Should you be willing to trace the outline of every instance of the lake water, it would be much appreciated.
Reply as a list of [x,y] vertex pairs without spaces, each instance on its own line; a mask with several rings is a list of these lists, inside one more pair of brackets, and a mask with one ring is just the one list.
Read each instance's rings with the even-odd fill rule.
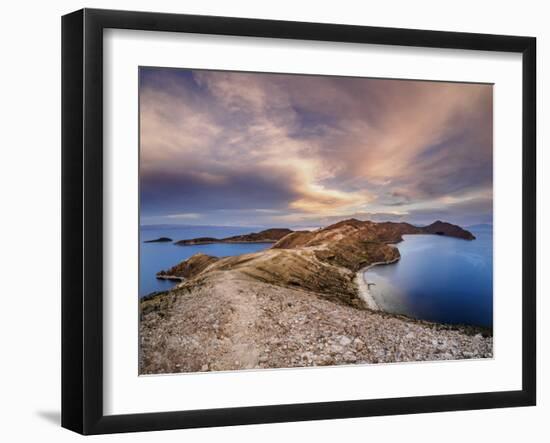
[[370,285],[369,291],[381,309],[389,312],[403,314],[416,318],[446,323],[460,323],[491,327],[493,323],[493,269],[492,226],[480,226],[468,229],[477,237],[472,241],[433,235],[403,235],[404,240],[396,245],[401,253],[401,259],[395,264],[376,266],[365,272],[365,279]]
[[218,244],[183,246],[176,245],[171,242],[143,243],[147,240],[152,240],[162,237],[167,237],[175,241],[200,237],[213,237],[220,238],[260,231],[266,228],[240,227],[198,226],[185,226],[170,225],[166,226],[140,226],[140,263],[139,286],[139,296],[142,297],[156,291],[165,291],[175,286],[178,282],[156,279],[156,273],[171,267],[199,252],[219,257],[231,256],[255,252],[270,247],[270,243],[226,244]]

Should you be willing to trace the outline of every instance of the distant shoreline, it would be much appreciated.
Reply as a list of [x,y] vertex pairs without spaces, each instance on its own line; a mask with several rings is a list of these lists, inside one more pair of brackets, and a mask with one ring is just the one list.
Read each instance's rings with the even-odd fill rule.
[[174,275],[162,275],[158,274],[157,273],[156,278],[160,280],[177,281],[181,282],[185,280],[185,278],[183,277],[178,276]]
[[[182,241],[174,242],[175,245],[180,246],[197,246],[213,244],[268,244],[272,244],[277,242],[279,240],[264,240],[252,241],[254,240],[246,241],[227,241],[223,239],[221,239],[214,241],[200,241],[184,243],[181,243]],[[187,241],[189,240],[182,240]]]

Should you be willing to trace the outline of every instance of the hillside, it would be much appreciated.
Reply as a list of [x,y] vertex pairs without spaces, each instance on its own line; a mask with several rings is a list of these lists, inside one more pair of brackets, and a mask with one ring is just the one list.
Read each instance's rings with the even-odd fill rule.
[[[404,234],[425,234],[432,231],[459,238],[473,238],[472,234],[455,225],[438,221],[426,227],[416,227],[410,224],[389,222],[379,223],[349,219],[315,231],[292,231],[288,229],[271,229],[255,233],[232,237],[216,241],[236,242],[241,241],[258,241],[279,238],[269,249],[255,253],[217,259],[213,257],[208,258],[208,273],[229,272],[240,273],[262,282],[289,287],[300,288],[316,292],[331,300],[358,307],[364,307],[364,302],[357,295],[357,286],[354,281],[356,272],[367,265],[377,262],[391,262],[400,258],[399,250],[390,244],[400,242]],[[181,277],[192,280],[188,283],[193,285],[193,279],[207,277],[201,273],[205,270],[203,254],[198,254],[168,270],[159,272],[156,276],[160,278]],[[185,240],[186,244],[201,244],[202,239]]]
[[174,290],[141,301],[140,331],[143,338],[141,370],[146,373],[245,368],[250,367],[273,367],[360,362],[371,362],[483,357],[492,355],[492,339],[489,331],[479,328],[439,325],[373,311],[360,296],[356,276],[358,271],[372,263],[396,261],[400,255],[397,247],[391,245],[402,239],[402,235],[433,233],[471,240],[474,235],[457,226],[440,222],[422,228],[405,223],[376,223],[351,219],[314,231],[288,232],[268,249],[256,253],[220,258],[197,254],[167,271],[163,275],[176,275],[184,279]]

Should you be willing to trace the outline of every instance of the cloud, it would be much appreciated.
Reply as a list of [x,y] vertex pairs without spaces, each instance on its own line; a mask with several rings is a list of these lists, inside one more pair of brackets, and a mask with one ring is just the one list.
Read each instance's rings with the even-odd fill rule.
[[[241,217],[282,217],[288,219],[319,219],[357,213],[390,213],[397,208],[408,215],[431,210],[441,211],[467,199],[467,195],[492,192],[492,86],[486,85],[433,82],[179,70],[143,69],[140,93],[140,175],[142,211],[146,214],[199,213],[236,209],[251,211]],[[277,210],[277,215],[258,210]]]
[[196,213],[181,213],[177,214],[170,214],[165,216],[166,218],[171,219],[182,219],[186,220],[193,219],[198,219],[200,218],[200,214]]

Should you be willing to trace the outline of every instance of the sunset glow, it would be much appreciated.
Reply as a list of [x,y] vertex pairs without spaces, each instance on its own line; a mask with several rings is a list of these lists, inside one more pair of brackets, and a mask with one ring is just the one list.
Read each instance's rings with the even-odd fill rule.
[[353,217],[364,220],[405,220],[412,223],[428,223],[440,219],[463,225],[492,222],[492,85],[279,74],[242,73],[155,68],[140,68],[140,199],[142,224],[174,223],[202,225],[255,226],[322,226],[341,219]]

